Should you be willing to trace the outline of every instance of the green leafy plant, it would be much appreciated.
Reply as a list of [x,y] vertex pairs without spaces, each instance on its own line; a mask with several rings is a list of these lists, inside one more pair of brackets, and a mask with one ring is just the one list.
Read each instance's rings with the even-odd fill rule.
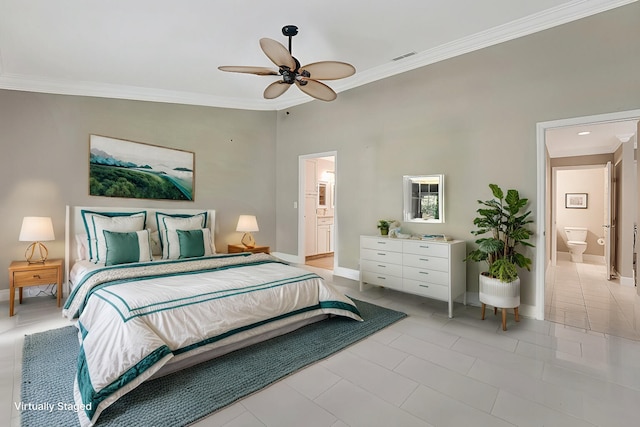
[[478,236],[490,233],[490,237],[483,237],[476,240],[477,248],[468,254],[465,260],[488,263],[488,270],[486,274],[503,282],[512,282],[518,278],[517,268],[531,269],[532,260],[516,250],[521,246],[534,247],[527,240],[534,234],[526,226],[534,221],[529,218],[531,211],[522,212],[528,203],[528,198],[521,198],[517,190],[509,189],[505,195],[502,189],[496,184],[490,184],[494,198],[486,201],[477,200],[483,206],[477,210],[478,215],[473,222],[478,229],[471,233]]
[[379,220],[378,223],[377,228],[382,229],[389,229],[390,225],[393,221],[394,220]]

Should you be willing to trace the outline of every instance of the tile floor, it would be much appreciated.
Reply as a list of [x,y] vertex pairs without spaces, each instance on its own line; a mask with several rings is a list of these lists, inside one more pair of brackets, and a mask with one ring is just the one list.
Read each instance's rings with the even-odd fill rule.
[[[407,312],[409,317],[330,357],[230,406],[197,423],[197,427],[305,426],[362,427],[457,426],[604,426],[609,427],[637,425],[640,414],[640,342],[552,322],[523,318],[516,324],[510,315],[507,332],[500,329],[500,316],[490,316],[484,321],[479,320],[479,308],[456,304],[454,318],[448,320],[444,303],[377,288],[358,292],[357,282],[333,276],[327,270],[316,270],[350,296]],[[5,315],[0,316],[0,409],[0,425],[19,426],[19,415],[13,403],[19,400],[23,335],[67,325],[52,300],[41,297],[27,299],[12,319]],[[1,302],[1,313],[8,313],[8,302]]]
[[632,286],[621,286],[619,280],[606,281],[606,268],[603,264],[587,261],[583,263],[574,263],[568,260],[560,259],[555,267],[548,268],[547,273],[545,291],[545,319],[582,329],[636,340],[640,340],[640,306],[638,302],[637,289]]

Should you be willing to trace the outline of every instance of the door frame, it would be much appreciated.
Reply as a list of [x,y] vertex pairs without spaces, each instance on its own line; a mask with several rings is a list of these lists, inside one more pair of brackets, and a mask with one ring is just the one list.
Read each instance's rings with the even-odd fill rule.
[[548,168],[546,150],[546,130],[560,127],[575,126],[601,122],[636,120],[640,118],[640,109],[625,111],[542,122],[536,123],[537,177],[537,188],[536,193],[537,199],[536,222],[536,258],[535,273],[536,281],[535,304],[535,319],[544,319],[544,310],[546,271],[549,265],[549,261],[546,257],[546,246],[549,236],[544,234],[548,218],[546,202],[547,168]]
[[338,187],[337,183],[338,171],[338,155],[337,151],[328,151],[303,155],[299,155],[298,197],[298,254],[301,264],[305,264],[305,243],[306,239],[304,214],[305,210],[305,160],[314,159],[333,156],[334,160],[334,183],[333,188],[334,208],[334,226],[333,230],[334,244],[334,272],[337,266],[338,256],[338,213],[337,192]]

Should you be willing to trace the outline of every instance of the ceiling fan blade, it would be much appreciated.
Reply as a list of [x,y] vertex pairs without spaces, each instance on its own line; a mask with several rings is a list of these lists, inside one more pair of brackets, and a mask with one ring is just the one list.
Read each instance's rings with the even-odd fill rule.
[[276,71],[268,68],[263,67],[245,66],[221,66],[217,68],[222,71],[229,72],[246,73],[260,75],[276,75],[280,74]]
[[291,85],[279,80],[269,85],[265,90],[263,95],[265,99],[273,99],[279,97],[287,91]]
[[301,68],[300,73],[307,71],[310,75],[309,77],[315,80],[334,80],[348,77],[354,74],[357,70],[352,65],[344,62],[334,61],[323,61],[306,65]]
[[296,63],[294,59],[286,48],[280,43],[272,39],[266,38],[262,38],[260,41],[260,45],[265,54],[273,63],[279,67],[284,66],[288,67],[291,71],[296,69]]
[[[323,83],[316,81],[312,79],[302,78],[301,81],[296,80],[295,82],[299,89],[308,95],[320,100],[327,101],[332,101],[336,99],[337,95],[331,88]],[[306,82],[306,84],[302,83]]]

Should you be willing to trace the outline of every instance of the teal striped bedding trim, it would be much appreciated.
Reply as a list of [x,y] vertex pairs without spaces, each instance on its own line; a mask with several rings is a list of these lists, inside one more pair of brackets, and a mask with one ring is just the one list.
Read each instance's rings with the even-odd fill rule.
[[[77,371],[77,382],[82,401],[86,405],[91,402],[90,408],[84,409],[88,419],[92,419],[100,403],[112,394],[124,387],[169,354],[178,355],[188,352],[200,347],[216,342],[233,335],[242,332],[276,321],[299,314],[316,310],[331,309],[348,311],[360,316],[358,309],[353,305],[339,301],[325,301],[318,304],[300,309],[246,326],[238,328],[176,350],[172,351],[165,345],[159,347],[109,385],[98,392],[91,385],[91,380],[87,365],[84,347],[80,346]],[[84,326],[78,323],[84,339],[88,333]]]
[[329,309],[343,310],[348,311],[360,316],[358,309],[353,305],[339,301],[325,301],[312,306],[306,307],[268,319],[228,331],[224,333],[173,351],[176,356],[206,345],[211,344],[241,332],[247,331],[266,324],[283,319],[294,316],[299,314],[316,310]]
[[[152,265],[158,265],[174,263],[184,263],[194,261],[193,257],[187,259],[165,260],[161,260],[137,263],[122,264],[100,268],[91,271],[85,275],[79,283],[75,286],[64,305],[63,309],[68,309],[72,301],[79,290],[86,281],[94,275],[105,270],[112,269],[122,269],[134,267],[142,267]],[[237,256],[244,256],[246,257],[251,255],[251,253],[236,253],[234,254],[219,254],[197,258],[200,259],[208,259],[225,258]],[[274,260],[273,262],[279,262]]]
[[84,339],[88,333],[88,331],[80,321],[78,321],[77,324],[77,328],[78,328],[81,335],[82,340],[84,340]]
[[[124,298],[106,289],[101,293],[95,293],[95,296],[101,299],[113,307],[125,323],[135,318],[147,316],[156,313],[204,303],[214,300],[228,298],[240,295],[288,285],[295,284],[314,278],[320,278],[316,274],[312,273],[275,281],[239,288],[215,291],[186,297],[163,301],[136,308],[131,308]],[[102,293],[106,293],[118,300],[125,306],[129,313],[124,313],[123,310]],[[172,305],[147,311],[140,312],[156,306],[162,306],[172,304]]]
[[[91,295],[98,291],[107,287],[124,283],[140,280],[144,280],[156,277],[165,277],[197,274],[205,272],[218,271],[227,269],[245,267],[251,265],[257,265],[271,263],[287,264],[277,260],[256,260],[251,262],[209,268],[197,270],[192,270],[167,274],[151,274],[147,275],[109,281],[95,286],[88,291],[78,310],[73,317],[77,318],[83,310]],[[127,268],[133,267],[131,265],[121,265],[111,266],[92,271],[86,275],[81,282],[74,290],[65,303],[64,309],[68,309],[76,293],[80,288],[90,277],[99,272],[110,269]],[[136,263],[135,266],[143,266],[165,264],[179,262],[188,262],[195,259],[179,259],[177,260],[169,260],[162,262]],[[234,257],[237,254],[232,255],[216,256],[212,258]],[[213,257],[203,257],[200,259],[210,259]],[[239,256],[247,256],[252,254],[248,253]]]
[[162,359],[171,353],[170,349],[165,345],[157,348],[138,363],[127,371],[117,379],[106,387],[97,392],[92,386],[91,380],[85,356],[84,348],[81,344],[79,352],[77,371],[77,382],[82,401],[86,406],[85,413],[89,419],[92,419],[100,404],[103,401],[111,395],[124,387],[139,376],[157,363]]

